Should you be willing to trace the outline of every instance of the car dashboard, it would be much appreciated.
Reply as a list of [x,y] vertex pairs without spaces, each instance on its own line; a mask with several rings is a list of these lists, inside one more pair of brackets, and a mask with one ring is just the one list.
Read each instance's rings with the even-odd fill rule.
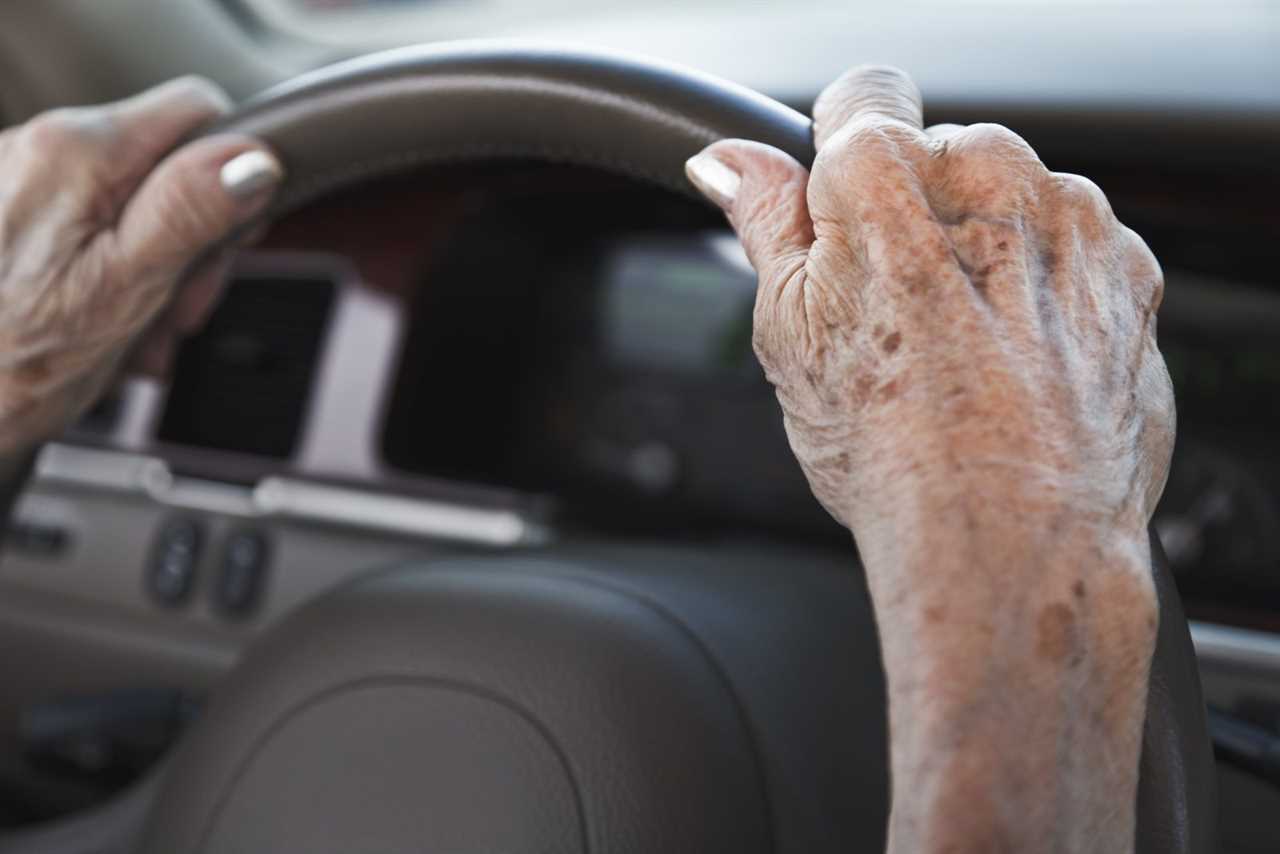
[[[766,537],[844,548],[849,538],[813,500],[787,446],[776,403],[750,348],[754,274],[723,220],[698,202],[598,172],[526,162],[464,170],[439,170],[393,178],[326,199],[279,221],[258,247],[243,254],[225,297],[207,327],[183,346],[168,384],[132,380],[98,406],[41,463],[37,481],[129,490],[165,505],[215,508],[269,527],[273,519],[329,524],[397,537],[490,547],[529,544],[557,536]],[[1280,419],[1273,392],[1280,384],[1280,297],[1265,286],[1275,223],[1237,208],[1228,223],[1180,199],[1188,188],[1143,175],[1098,176],[1123,220],[1145,235],[1164,264],[1168,281],[1159,339],[1176,386],[1180,433],[1173,471],[1155,522],[1192,611],[1243,625],[1266,625],[1280,602],[1274,522],[1280,510],[1273,436]],[[40,517],[38,501],[21,507],[13,549],[47,561],[74,553],[76,534]],[[63,556],[49,555],[49,540],[63,542]]]
[[[207,696],[251,644],[297,606],[370,572],[409,560],[471,550],[520,549],[569,540],[760,541],[831,550],[857,566],[852,538],[815,502],[789,450],[777,402],[750,349],[754,275],[721,216],[702,203],[601,171],[515,161],[400,174],[317,200],[285,216],[239,258],[226,294],[206,328],[184,344],[166,381],[130,378],[42,453],[12,522],[0,567],[0,657],[11,689],[0,701],[0,795],[21,784],[25,814],[0,815],[0,827],[71,813],[120,788],[117,755],[137,752],[108,744],[105,773],[81,744],[31,751],[26,725],[62,698],[161,686],[189,699]],[[854,57],[881,58],[891,42],[916,52],[887,57],[919,74],[932,122],[997,120],[1025,136],[1052,170],[1082,173],[1103,187],[1119,217],[1150,243],[1166,274],[1158,337],[1175,385],[1179,434],[1171,476],[1155,519],[1205,660],[1227,664],[1203,675],[1210,700],[1226,708],[1266,699],[1268,716],[1280,705],[1280,582],[1280,451],[1280,293],[1276,286],[1280,176],[1271,157],[1280,129],[1257,91],[1229,109],[1139,110],[1104,99],[1118,84],[1098,70],[1062,76],[1047,61],[1022,77],[983,76],[979,52],[996,51],[980,21],[919,31],[907,18],[821,28],[819,48],[793,38],[773,65],[754,61],[774,35],[775,11],[756,26],[714,28],[661,49],[807,107],[816,88]],[[1090,28],[1062,25],[1069,47],[1114,58],[1134,75],[1134,97],[1158,99],[1191,82],[1191,66],[1164,80],[1118,29],[1089,47]],[[644,29],[587,30],[587,40],[648,48]],[[1229,62],[1191,94],[1208,104]],[[1075,87],[1059,103],[1044,94],[1065,79]],[[95,39],[115,39],[110,28],[85,24]],[[147,15],[177,16],[176,3],[148,9]],[[32,797],[32,779],[58,794]],[[86,21],[106,12],[81,4]]]

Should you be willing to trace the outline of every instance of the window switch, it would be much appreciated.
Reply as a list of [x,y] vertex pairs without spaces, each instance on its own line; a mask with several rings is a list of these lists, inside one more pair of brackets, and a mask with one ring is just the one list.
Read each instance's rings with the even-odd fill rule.
[[154,598],[163,605],[176,606],[185,601],[194,585],[196,572],[204,536],[203,526],[199,520],[188,517],[176,517],[165,522],[158,535],[146,576],[146,586]]
[[251,612],[256,606],[269,560],[269,544],[266,535],[256,530],[240,530],[232,533],[227,539],[223,549],[219,577],[214,589],[215,604],[220,611],[230,616],[242,616]]

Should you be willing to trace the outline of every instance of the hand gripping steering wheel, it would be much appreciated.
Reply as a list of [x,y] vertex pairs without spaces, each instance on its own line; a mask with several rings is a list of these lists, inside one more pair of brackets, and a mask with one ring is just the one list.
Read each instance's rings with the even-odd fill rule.
[[[559,849],[705,854],[709,851],[849,851],[859,830],[838,817],[859,807],[807,777],[802,761],[840,776],[819,747],[824,739],[836,756],[883,757],[884,728],[838,719],[814,741],[776,733],[810,733],[817,726],[778,718],[820,712],[826,694],[850,679],[838,661],[809,687],[813,695],[780,711],[766,711],[780,684],[749,686],[751,667],[735,670],[733,643],[697,615],[713,577],[723,597],[758,609],[759,626],[767,626],[780,576],[797,591],[834,582],[791,564],[749,572],[746,559],[731,572],[660,575],[626,570],[635,555],[565,557],[585,578],[588,563],[610,564],[572,597],[559,599],[566,575],[548,570],[546,555],[512,573],[493,568],[504,558],[487,558],[470,574],[448,568],[341,597],[291,621],[241,670],[178,753],[151,821],[147,851],[242,851],[260,842],[272,807],[260,800],[302,784],[295,755],[274,785],[270,750],[284,750],[292,726],[317,728],[303,744],[320,753],[355,738],[361,715],[350,711],[331,741],[319,737],[322,702],[337,702],[334,684],[361,685],[361,667],[385,675],[410,639],[374,643],[370,633],[421,633],[447,621],[458,626],[397,666],[439,684],[479,686],[477,696],[502,699],[554,745],[575,798]],[[683,170],[684,161],[715,140],[734,136],[769,143],[809,165],[815,154],[808,118],[755,92],[688,69],[608,53],[497,43],[464,43],[389,51],[309,73],[251,100],[212,132],[241,132],[261,138],[281,156],[288,177],[268,216],[276,216],[332,190],[430,164],[523,158],[602,168],[694,196]],[[721,791],[681,790],[681,761],[703,772],[737,747],[711,750],[711,734],[675,747],[694,701],[674,681],[623,701],[603,729],[592,722],[565,723],[575,713],[556,704],[594,672],[586,658],[617,643],[616,672],[634,676],[667,653],[631,660],[617,633],[634,618],[636,636],[661,631],[625,609],[579,626],[583,647],[560,651],[544,685],[503,670],[505,663],[581,617],[581,610],[623,608],[600,591],[610,586],[664,605],[702,645],[688,655],[712,657],[740,709],[706,733],[724,733],[742,723],[759,791],[764,807],[723,805],[746,772],[726,772]],[[1210,851],[1215,795],[1202,698],[1188,626],[1154,540],[1161,618],[1141,760],[1137,851],[1167,854]],[[496,794],[487,817],[461,831],[461,851],[517,814],[531,846],[560,784],[527,789],[507,808]],[[326,663],[289,655],[289,644],[363,625]],[[453,792],[476,768],[453,768],[451,780],[435,779],[441,760],[405,773],[421,791]],[[857,595],[849,592],[848,609],[861,608],[862,632],[847,648],[865,656],[867,685],[881,678],[874,662],[874,633]],[[420,722],[443,708],[425,692],[416,700],[388,692],[386,703],[421,703],[423,711],[403,719]],[[882,792],[861,842],[882,838]],[[798,592],[795,608],[820,613],[840,596],[828,593],[805,603]],[[459,738],[473,738],[492,709],[480,703]],[[600,755],[597,731],[617,734],[629,726],[636,730]],[[376,602],[393,611],[366,624],[351,616]],[[427,616],[396,629],[396,616],[418,601]],[[317,810],[362,809],[358,792],[338,807],[314,803]],[[882,787],[886,769],[866,767],[867,785]],[[676,768],[657,792],[643,777]],[[477,637],[446,655],[449,640],[471,632]],[[496,612],[509,623],[502,633],[486,635]],[[715,816],[739,813],[735,836]],[[394,840],[401,850],[420,850],[421,837]],[[636,706],[666,708],[626,723]],[[521,633],[518,651],[492,652]],[[883,704],[882,692],[862,693],[866,704]],[[324,841],[301,834],[295,843],[323,847]],[[477,608],[489,616],[472,624],[463,618]],[[340,782],[331,780],[316,798],[332,796]],[[798,660],[780,665],[779,673],[797,673]],[[554,599],[557,617],[539,623]],[[825,815],[815,804],[841,800]],[[754,590],[775,590],[751,605]],[[427,739],[454,719],[442,717]],[[706,756],[687,755],[699,741]],[[664,766],[663,746],[677,754]],[[308,819],[281,814],[276,823]],[[787,654],[786,640],[771,653]]]

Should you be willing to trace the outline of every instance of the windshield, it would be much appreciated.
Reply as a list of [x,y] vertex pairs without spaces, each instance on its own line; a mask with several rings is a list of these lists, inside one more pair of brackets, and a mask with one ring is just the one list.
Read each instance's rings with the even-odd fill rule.
[[[1197,92],[1205,87],[1198,69],[1217,63],[1226,68],[1244,67],[1239,58],[1214,46],[1273,53],[1280,0],[792,0],[768,2],[761,0],[243,0],[268,28],[343,52],[458,39],[511,38],[578,44],[652,56],[702,69],[781,97],[813,95],[814,81],[832,76],[852,60],[908,66],[936,95],[963,67],[971,85],[987,80],[993,85],[1051,77],[1055,87],[1097,86],[1102,93],[1115,90],[1115,73],[1163,89]],[[1172,63],[1173,56],[1196,56],[1195,62]],[[1243,89],[1258,90],[1260,81],[1252,80]]]

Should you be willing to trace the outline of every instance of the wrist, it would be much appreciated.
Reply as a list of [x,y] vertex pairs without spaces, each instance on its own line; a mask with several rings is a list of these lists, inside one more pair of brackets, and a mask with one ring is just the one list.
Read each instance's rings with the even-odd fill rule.
[[0,456],[28,454],[56,436],[81,417],[100,395],[111,375],[110,370],[97,370],[57,379],[40,385],[15,379],[9,371],[0,371]]
[[872,571],[882,564],[890,574],[900,572],[903,566],[927,566],[963,558],[969,565],[1002,564],[998,571],[1007,572],[1010,564],[1030,563],[1049,571],[1068,570],[1072,564],[1087,560],[1091,564],[1149,574],[1150,549],[1146,518],[1125,506],[1115,510],[1115,502],[1095,489],[1082,488],[1077,479],[1035,470],[1034,466],[1014,467],[970,462],[963,468],[915,465],[902,461],[858,487],[857,493],[875,500],[847,502],[840,517],[855,535],[865,565]]
[[[1015,495],[991,502],[964,495],[940,506],[919,500],[914,516],[890,516],[862,548],[878,620],[887,675],[895,805],[893,827],[902,850],[933,851],[929,838],[1013,839],[1011,850],[1032,850],[1036,839],[1054,838],[1053,829],[1105,819],[1108,826],[1095,828],[1102,838],[1131,838],[1132,806],[1091,803],[1094,792],[1136,791],[1138,753],[1158,611],[1145,532],[1125,532],[1062,504]],[[966,822],[987,822],[968,835],[950,835]]]
[[885,664],[891,679],[934,690],[938,684],[948,684],[960,703],[967,702],[964,691],[984,689],[973,679],[947,678],[946,670],[961,664],[1026,668],[1028,678],[1085,665],[1099,669],[1122,663],[1122,652],[1148,651],[1154,644],[1158,605],[1150,567],[1150,543],[1146,532],[1126,531],[1060,505],[1007,504],[970,497],[927,514],[915,514],[910,525],[897,518],[858,539],[884,647]]
[[1066,442],[1021,437],[996,430],[980,431],[938,428],[916,432],[908,443],[893,435],[895,424],[878,424],[883,438],[875,443],[876,455],[859,459],[841,516],[858,516],[878,507],[893,515],[910,514],[922,508],[929,511],[975,499],[1016,512],[1036,511],[1041,516],[1069,510],[1080,519],[1090,516],[1113,527],[1118,520],[1129,528],[1145,529],[1147,520],[1125,510],[1138,507],[1143,489],[1134,479],[1140,477],[1140,468],[1125,454],[1074,440]]

